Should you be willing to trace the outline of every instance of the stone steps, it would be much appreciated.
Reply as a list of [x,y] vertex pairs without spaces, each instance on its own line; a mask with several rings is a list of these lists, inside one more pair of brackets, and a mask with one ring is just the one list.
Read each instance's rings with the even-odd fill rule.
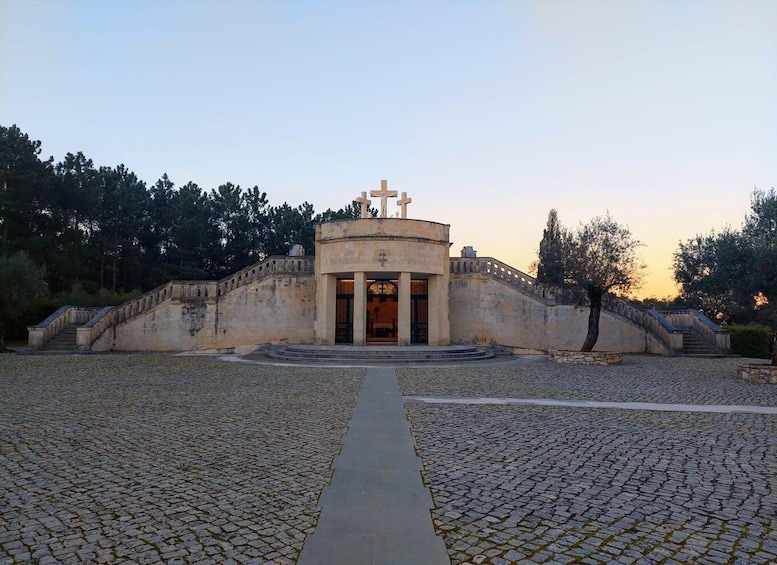
[[718,354],[714,349],[702,336],[692,329],[687,327],[681,327],[677,328],[683,331],[683,355],[688,356],[717,356]]
[[40,353],[75,353],[77,350],[77,326],[67,326],[58,334],[38,351]]
[[374,364],[454,363],[486,360],[494,357],[494,353],[488,349],[483,347],[458,345],[448,346],[342,346],[272,345],[267,352],[268,357],[275,359],[294,362]]

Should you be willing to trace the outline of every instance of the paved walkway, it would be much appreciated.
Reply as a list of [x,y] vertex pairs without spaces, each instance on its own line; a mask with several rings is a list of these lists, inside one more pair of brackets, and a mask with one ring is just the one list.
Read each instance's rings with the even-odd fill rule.
[[435,534],[430,512],[433,505],[430,493],[421,480],[422,463],[416,454],[394,368],[369,368],[339,454],[335,459],[332,483],[324,490],[320,503],[322,510],[315,533],[307,538],[298,563],[304,565],[384,564],[389,565],[450,565],[443,540]]
[[478,398],[444,397],[405,396],[404,401],[409,402],[416,402],[428,404],[490,405],[517,405],[559,407],[594,408],[601,408],[629,410],[676,412],[715,413],[740,413],[777,415],[777,406],[733,405],[708,405],[664,403],[629,402],[579,401],[552,399],[522,398],[492,398],[484,397]]

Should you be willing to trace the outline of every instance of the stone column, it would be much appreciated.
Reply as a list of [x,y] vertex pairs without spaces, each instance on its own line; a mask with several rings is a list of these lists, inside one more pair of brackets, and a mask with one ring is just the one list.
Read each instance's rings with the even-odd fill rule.
[[366,341],[366,277],[365,272],[354,272],[354,292],[353,345],[365,345]]
[[316,319],[314,323],[315,339],[315,343],[319,345],[334,345],[335,341],[336,313],[336,292],[337,280],[336,275],[332,274],[318,276],[316,292]]
[[444,275],[430,275],[429,280],[428,295],[429,345],[449,345],[450,341],[450,334],[448,314],[448,276]]
[[398,304],[398,345],[403,346],[410,345],[411,341],[411,273],[405,272],[399,273]]

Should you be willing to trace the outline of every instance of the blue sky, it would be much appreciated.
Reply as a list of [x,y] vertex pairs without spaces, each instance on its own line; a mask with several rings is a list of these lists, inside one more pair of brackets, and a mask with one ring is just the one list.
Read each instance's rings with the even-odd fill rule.
[[408,216],[451,224],[452,255],[466,245],[528,272],[551,207],[568,227],[608,211],[643,243],[647,271],[641,295],[674,295],[670,261],[679,241],[726,225],[739,226],[747,212],[752,186],[768,189],[777,183],[777,1],[565,1],[393,2],[149,1],[5,0],[0,3],[0,125],[16,125],[43,144],[43,154],[59,160],[68,152],[82,151],[98,165],[124,164],[151,185],[166,171],[178,186],[192,180],[208,190],[228,181],[266,191],[272,204],[311,202],[317,211],[345,206],[363,190],[379,189],[381,179],[413,198]]

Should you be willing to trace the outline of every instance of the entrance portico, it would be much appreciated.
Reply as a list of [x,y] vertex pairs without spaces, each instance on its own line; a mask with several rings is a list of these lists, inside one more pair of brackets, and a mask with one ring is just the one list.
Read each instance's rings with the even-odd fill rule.
[[[316,225],[316,251],[315,255],[316,301],[314,336],[317,344],[351,343],[358,346],[373,343],[407,345],[418,343],[447,346],[450,342],[448,306],[449,256],[449,225],[404,218],[363,218],[330,222]],[[385,181],[380,192],[374,191],[371,196],[396,196],[396,191],[387,191]],[[410,200],[403,192],[403,216]],[[362,194],[363,210],[370,204]],[[382,215],[387,213],[383,202]]]

